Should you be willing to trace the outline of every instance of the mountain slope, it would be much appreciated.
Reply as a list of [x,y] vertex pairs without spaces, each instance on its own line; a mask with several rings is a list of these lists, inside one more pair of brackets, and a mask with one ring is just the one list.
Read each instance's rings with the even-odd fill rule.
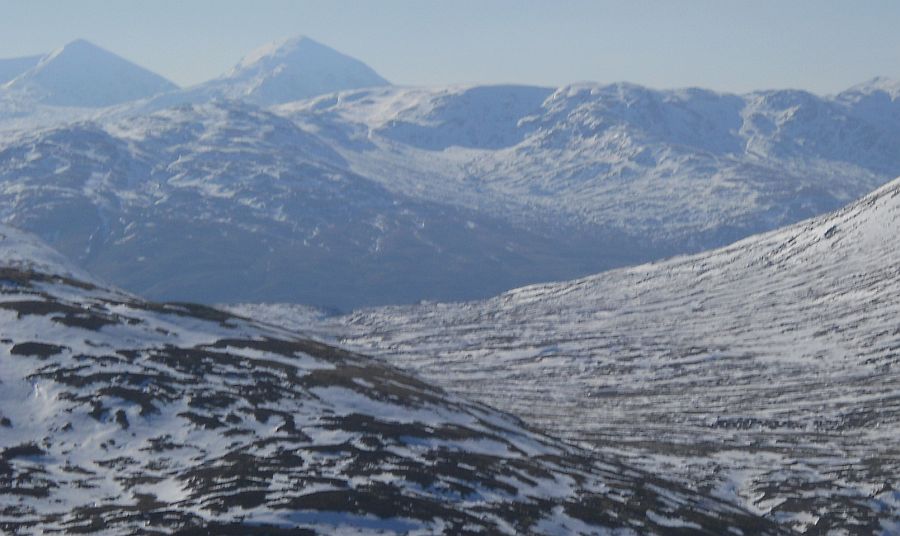
[[308,311],[292,324],[290,307],[251,307],[254,317],[313,332],[382,356],[449,389],[515,413],[533,423],[606,452],[620,452],[647,470],[679,474],[684,483],[739,504],[811,535],[845,531],[853,534],[894,533],[900,529],[900,452],[897,441],[900,430],[900,334],[896,321],[900,308],[900,179],[840,211],[710,252],[602,274],[580,280],[525,287],[486,301],[372,309],[311,324]]
[[41,60],[43,56],[35,56],[0,59],[0,85],[9,81],[35,66]]
[[746,533],[779,534],[777,527],[736,508],[558,442],[522,427],[517,419],[449,395],[378,361],[294,336],[287,332],[201,306],[151,303],[120,292],[59,274],[44,260],[30,266],[24,258],[29,251],[45,251],[16,232],[0,229],[2,251],[19,251],[23,261],[0,266],[0,383],[0,529],[9,534],[63,531],[73,533],[177,533],[294,534],[568,533],[667,534],[675,530],[698,534]]
[[4,90],[25,95],[34,100],[47,105],[69,107],[85,107],[94,108],[110,106],[147,97],[176,89],[175,85],[161,77],[85,40],[76,40],[42,58],[36,65],[5,84]]

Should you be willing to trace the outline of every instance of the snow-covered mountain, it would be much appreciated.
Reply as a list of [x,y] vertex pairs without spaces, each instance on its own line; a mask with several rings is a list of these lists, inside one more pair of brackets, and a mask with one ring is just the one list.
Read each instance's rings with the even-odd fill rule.
[[95,108],[106,107],[148,97],[176,89],[175,85],[163,78],[85,40],[76,40],[45,56],[36,65],[4,84],[4,91],[22,95],[38,103],[54,106]]
[[[735,96],[697,90],[657,91],[630,85],[582,85],[555,90],[516,86],[419,89],[389,87],[337,93],[264,110],[246,102],[228,100],[172,107],[147,115],[143,104],[108,112],[95,122],[10,134],[0,139],[0,218],[36,233],[84,266],[122,286],[157,299],[181,298],[206,302],[290,301],[344,309],[375,304],[482,298],[532,282],[566,279],[712,247],[838,208],[900,174],[900,121],[889,119],[892,102],[879,81],[830,99],[790,90]],[[876,122],[866,110],[880,103],[886,109]]]
[[416,301],[424,297],[477,297],[542,278],[559,278],[581,269],[579,252],[556,245],[548,234],[517,227],[491,214],[403,195],[347,170],[346,160],[318,137],[283,118],[247,104],[222,102],[194,107],[184,107],[101,125],[87,123],[21,135],[0,148],[0,214],[4,221],[39,234],[77,262],[113,282],[156,299],[184,299],[209,303],[240,300],[291,301],[344,308],[366,304]]
[[530,219],[554,214],[577,223],[605,228],[634,241],[653,240],[670,250],[703,249],[837,208],[900,174],[900,121],[883,117],[872,121],[844,96],[824,98],[800,91],[767,91],[738,96],[695,89],[658,91],[628,84],[599,85],[585,84],[555,90],[516,86],[421,89],[389,88],[337,94],[277,108],[280,112],[336,141],[355,171],[392,187],[467,206],[509,207],[509,216]]
[[780,534],[778,527],[750,513],[621,464],[615,458],[595,456],[523,427],[518,419],[445,393],[380,361],[305,339],[286,331],[201,306],[148,302],[94,282],[73,278],[65,264],[56,266],[57,256],[21,233],[0,227],[0,410],[0,528],[6,535],[45,532],[116,534],[131,533],[228,534],[434,534],[438,533],[549,534],[669,534],[676,530],[699,534]]
[[361,62],[303,36],[271,43],[249,54],[227,73],[215,79],[184,89],[85,40],[76,40],[46,56],[0,59],[0,132],[50,127],[81,120],[139,115],[187,104],[203,104],[219,100],[235,100],[253,103],[265,107],[337,91],[389,85],[387,81]]
[[304,36],[300,36],[267,45],[252,52],[244,58],[229,72],[222,77],[202,85],[205,89],[226,98],[246,100],[253,103],[266,106],[295,101],[319,95],[338,91],[389,85],[391,84],[365,64]]
[[684,484],[733,502],[807,534],[894,534],[900,531],[900,397],[900,330],[900,183],[899,179],[839,211],[709,252],[606,273],[574,281],[524,287],[485,301],[372,309],[337,318],[321,318],[304,311],[292,322],[292,306],[236,308],[257,318],[336,340],[357,350],[377,354],[454,392],[515,413],[530,422],[605,452],[620,453],[648,471],[679,475]]
[[[879,78],[827,99],[799,91],[766,91],[734,96],[695,89],[658,91],[627,84],[583,84],[555,89],[517,86],[393,88],[363,65],[306,38],[295,38],[252,53],[228,74],[209,83],[103,109],[42,104],[21,90],[0,91],[0,219],[36,233],[82,265],[120,285],[156,299],[176,298],[207,302],[292,301],[344,309],[375,304],[482,298],[528,283],[566,279],[718,246],[840,207],[900,174],[900,112],[895,104],[898,84]],[[73,91],[103,79],[75,66],[87,62],[110,76],[123,61],[82,41],[65,47],[7,85],[21,89],[46,78]],[[262,106],[323,91],[374,85],[269,107]],[[138,83],[146,95],[161,89]]]
[[160,95],[136,104],[136,109],[143,112],[155,111],[171,106],[187,104],[200,104],[216,100],[239,100],[265,107],[296,101],[320,95],[341,91],[390,85],[390,83],[365,64],[304,36],[299,36],[270,43],[248,54],[228,72],[219,77],[192,87]]

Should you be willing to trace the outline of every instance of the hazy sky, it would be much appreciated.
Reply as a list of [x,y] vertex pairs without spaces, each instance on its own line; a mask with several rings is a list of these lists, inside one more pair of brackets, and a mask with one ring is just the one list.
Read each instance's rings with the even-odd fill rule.
[[791,87],[829,94],[878,75],[900,78],[900,2],[893,0],[838,1],[828,0],[669,0],[447,0],[327,0],[315,1],[286,0],[78,0],[0,0],[0,58],[43,53],[76,38],[83,37],[186,86],[220,75],[251,50],[272,40],[304,34],[365,62],[394,83],[412,85],[459,83],[521,83],[555,86],[578,81],[628,81],[655,87],[699,86],[728,91]]

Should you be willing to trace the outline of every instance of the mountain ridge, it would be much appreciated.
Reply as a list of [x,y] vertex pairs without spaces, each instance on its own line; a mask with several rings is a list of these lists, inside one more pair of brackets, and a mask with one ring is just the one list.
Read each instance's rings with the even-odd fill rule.
[[[581,85],[557,89],[512,86],[431,88],[388,87],[341,92],[265,109],[238,100],[166,108],[151,114],[126,108],[85,123],[8,136],[0,146],[0,197],[7,202],[0,219],[35,232],[100,276],[155,299],[180,298],[209,303],[283,300],[341,309],[388,303],[482,298],[528,283],[564,279],[711,248],[832,210],[890,180],[891,169],[900,172],[900,120],[858,118],[850,105],[801,92],[764,92],[745,97],[695,90],[662,92],[625,84],[599,86]],[[157,255],[156,268],[137,260],[151,250]],[[225,258],[242,269],[228,272],[218,260]],[[185,266],[195,266],[205,276],[193,279]],[[189,233],[159,223],[174,219]],[[256,252],[251,259],[234,258],[243,249]],[[57,225],[63,213],[71,215],[66,226]]]

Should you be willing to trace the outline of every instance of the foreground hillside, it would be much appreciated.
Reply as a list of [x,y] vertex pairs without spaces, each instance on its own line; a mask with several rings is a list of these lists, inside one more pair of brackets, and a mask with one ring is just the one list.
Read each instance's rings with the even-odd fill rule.
[[898,367],[900,292],[900,181],[896,181],[838,212],[739,242],[720,250],[607,273],[575,281],[525,287],[486,301],[369,309],[343,317],[318,320],[306,310],[293,323],[291,306],[239,308],[261,318],[324,335],[381,356],[451,390],[518,414],[530,422],[606,452],[619,452],[649,471],[678,474],[683,482],[810,534],[890,534],[900,531],[900,371]]
[[749,513],[605,458],[592,456],[523,427],[518,420],[481,405],[467,403],[381,362],[201,306],[147,302],[88,280],[51,251],[21,233],[0,228],[0,386],[0,531],[7,533],[305,534],[564,533],[668,534],[779,533],[777,528]]

